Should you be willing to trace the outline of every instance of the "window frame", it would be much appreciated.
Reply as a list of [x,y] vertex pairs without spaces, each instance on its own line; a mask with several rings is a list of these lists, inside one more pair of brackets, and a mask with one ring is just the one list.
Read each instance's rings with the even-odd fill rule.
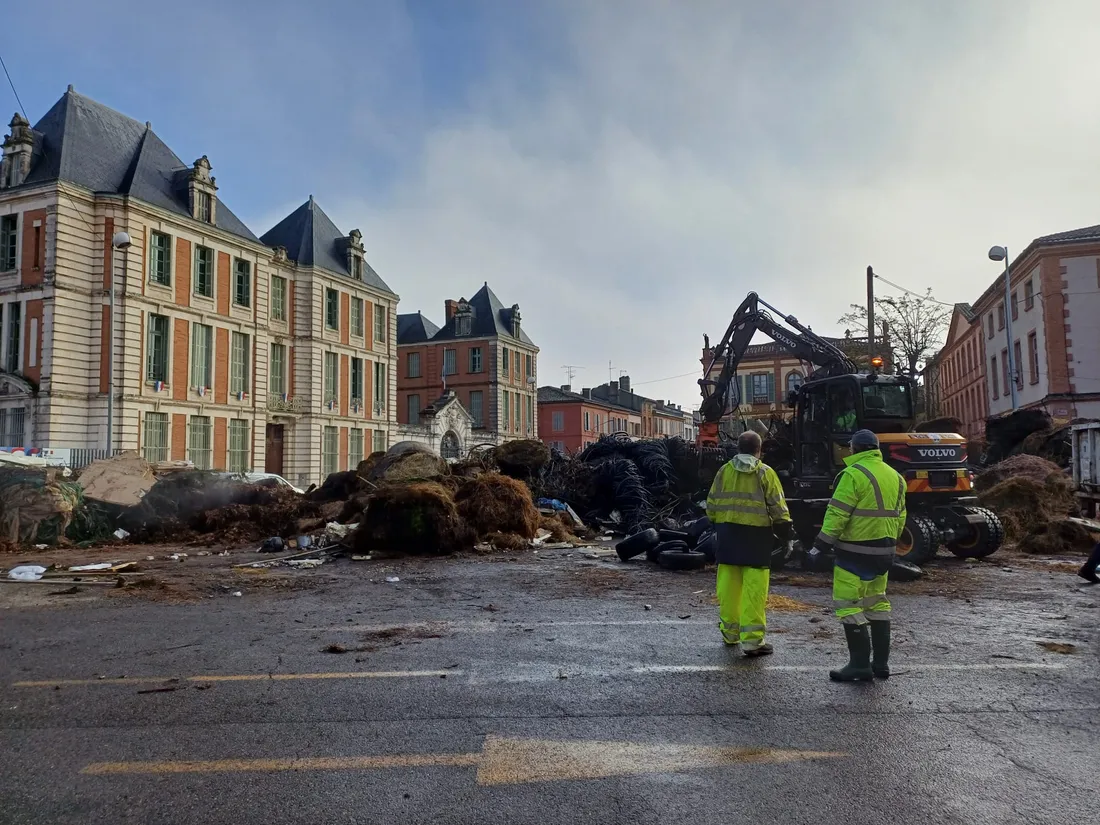
[[7,342],[6,365],[8,373],[22,373],[22,302],[17,300],[4,304],[7,308]]
[[552,420],[552,432],[557,433],[564,432],[565,427],[564,420],[564,411],[556,410],[553,411],[551,416]]
[[[468,359],[470,368],[469,371],[472,374],[479,374],[483,372],[484,366],[484,361],[482,347],[470,347]],[[476,365],[475,362],[475,355],[476,357]]]
[[[411,352],[407,354],[406,365],[407,378],[422,378],[421,367],[421,352]],[[415,363],[415,371],[413,369]]]
[[339,385],[339,355],[331,351],[324,351],[323,355],[322,376],[322,387],[323,393],[322,402],[323,406],[333,405],[338,401]]
[[[210,299],[215,298],[216,286],[216,271],[214,249],[196,243],[193,265],[192,291],[194,295]],[[200,281],[206,282],[208,288],[204,291],[200,287]]]
[[377,302],[374,306],[374,321],[373,338],[375,343],[385,343],[388,329],[388,310],[386,306]]
[[410,426],[419,426],[420,420],[420,412],[422,408],[420,401],[420,397],[419,393],[409,393],[406,398],[406,408],[408,422]]
[[[147,316],[146,342],[146,367],[145,382],[150,383],[159,381],[167,385],[168,381],[171,360],[171,317],[162,314],[150,312]],[[155,340],[154,319],[162,320],[164,324],[163,335],[156,338],[163,337],[163,359],[161,375],[157,375],[154,370],[157,350],[157,340]]]
[[443,376],[457,375],[457,349],[453,348],[444,348],[443,359]]
[[[213,365],[214,331],[213,326],[192,321],[191,332],[191,345],[189,369],[190,386],[196,389],[200,388],[207,389],[211,388],[213,383]],[[197,354],[199,347],[199,332],[204,332],[205,363],[200,365],[197,360]],[[205,376],[205,380],[202,384],[196,380],[198,376],[197,371],[201,366],[201,371]]]
[[358,468],[359,463],[365,459],[365,441],[364,430],[361,428],[350,428],[348,436],[348,465],[349,469]]
[[1033,278],[1029,277],[1025,282],[1024,287],[1024,306],[1025,312],[1030,310],[1034,307],[1035,301],[1034,285]]
[[338,472],[339,462],[339,435],[338,428],[333,425],[323,425],[322,430],[321,461],[321,473],[325,479],[332,474]]
[[251,260],[239,258],[234,258],[233,271],[233,305],[242,308],[251,308],[252,302],[252,271]]
[[228,423],[227,446],[227,470],[231,472],[238,472],[242,473],[250,471],[251,450],[249,421],[245,419],[230,419]]
[[352,403],[358,402],[361,406],[364,402],[364,382],[365,372],[364,359],[352,356],[350,360],[349,373],[350,386],[349,393],[350,399]]
[[339,332],[339,291],[331,287],[325,287],[325,329]]
[[[213,468],[213,420],[211,416],[190,415],[188,419],[187,426],[187,435],[188,439],[186,451],[187,459],[192,462],[197,469],[209,470]],[[205,455],[205,462],[196,460],[196,454]],[[196,441],[205,440],[205,446],[196,446]],[[195,435],[200,434],[204,431],[205,439],[197,439]],[[201,426],[202,430],[196,428]]]
[[[269,394],[281,396],[288,393],[287,386],[287,359],[288,351],[286,345],[280,343],[272,342],[269,348]],[[278,378],[278,387],[274,386],[273,376]],[[276,367],[276,355],[278,351],[280,364]]]
[[270,279],[270,290],[271,298],[269,315],[271,320],[281,322],[287,322],[289,317],[288,310],[288,287],[289,281],[284,276],[272,275]]
[[[169,460],[169,435],[170,417],[168,413],[150,411],[143,414],[142,430],[142,456],[145,461],[154,465]],[[157,440],[164,443],[152,444],[150,437],[154,434],[159,436]],[[151,422],[157,424],[155,428],[150,427]]]
[[234,394],[243,393],[247,394],[251,391],[250,370],[250,336],[246,333],[231,330],[230,337],[229,393]]
[[350,300],[349,317],[350,334],[361,338],[365,336],[364,315],[364,299],[352,296]]
[[1039,354],[1037,340],[1037,333],[1033,330],[1027,335],[1028,344],[1029,366],[1029,382],[1033,385],[1038,384],[1040,380],[1039,369]]
[[[475,429],[482,429],[485,427],[484,412],[484,390],[472,390],[469,397],[470,401],[470,413],[473,420],[471,425]],[[477,402],[475,405],[475,398]]]
[[0,216],[0,272],[16,272],[18,267],[19,214],[14,214]]
[[[172,235],[151,229],[149,243],[149,270],[146,277],[150,283],[169,288],[172,286]],[[156,243],[157,239],[163,239],[165,243],[162,255]]]

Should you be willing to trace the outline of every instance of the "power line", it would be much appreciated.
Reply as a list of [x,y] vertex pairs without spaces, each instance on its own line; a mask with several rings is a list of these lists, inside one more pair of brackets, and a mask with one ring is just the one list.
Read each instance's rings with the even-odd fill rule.
[[874,277],[893,287],[917,298],[922,301],[926,301],[953,308],[955,305],[951,303],[943,302],[926,295],[922,295],[882,277],[876,273]]
[[0,66],[3,70],[15,97],[17,103],[25,118],[27,117],[25,108],[19,96],[6,65],[3,60],[1,53],[0,55]]
[[701,370],[696,370],[691,372],[679,375],[671,376],[659,379],[653,379],[642,382],[632,382],[632,386],[640,386],[672,380],[692,376],[701,376]]

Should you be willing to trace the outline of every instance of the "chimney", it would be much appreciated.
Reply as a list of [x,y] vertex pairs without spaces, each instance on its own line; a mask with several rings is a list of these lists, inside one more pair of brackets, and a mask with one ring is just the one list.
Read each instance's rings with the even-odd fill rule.
[[592,392],[591,388],[582,388],[581,395],[586,399],[591,400],[592,396]]
[[619,381],[615,380],[609,382],[609,388],[612,394],[617,394],[620,386]]
[[445,323],[450,321],[456,313],[458,305],[458,302],[453,300],[445,300]]
[[620,387],[623,392],[627,393],[631,392],[630,376],[621,376],[619,383]]
[[565,385],[561,385],[560,389],[564,392],[571,392],[571,385],[567,384]]

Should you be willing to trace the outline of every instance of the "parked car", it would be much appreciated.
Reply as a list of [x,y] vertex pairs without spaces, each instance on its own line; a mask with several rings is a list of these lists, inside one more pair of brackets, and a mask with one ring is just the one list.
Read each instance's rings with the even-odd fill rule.
[[238,473],[226,472],[217,474],[223,477],[230,478],[246,482],[252,484],[281,486],[289,488],[300,494],[304,494],[304,491],[292,484],[283,477],[273,473],[253,472]]

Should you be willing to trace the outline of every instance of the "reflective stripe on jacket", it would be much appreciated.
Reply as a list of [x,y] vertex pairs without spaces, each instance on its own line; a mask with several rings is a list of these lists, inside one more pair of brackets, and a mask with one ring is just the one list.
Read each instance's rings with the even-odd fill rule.
[[707,515],[713,524],[738,524],[750,526],[767,527],[776,522],[791,521],[778,476],[772,468],[752,456],[738,455],[720,469],[713,482],[707,501]]
[[843,459],[848,466],[838,476],[835,492],[829,503],[818,540],[838,550],[861,556],[893,556],[906,521],[905,497],[906,485],[903,477],[885,463],[879,450],[871,450],[852,455]]

